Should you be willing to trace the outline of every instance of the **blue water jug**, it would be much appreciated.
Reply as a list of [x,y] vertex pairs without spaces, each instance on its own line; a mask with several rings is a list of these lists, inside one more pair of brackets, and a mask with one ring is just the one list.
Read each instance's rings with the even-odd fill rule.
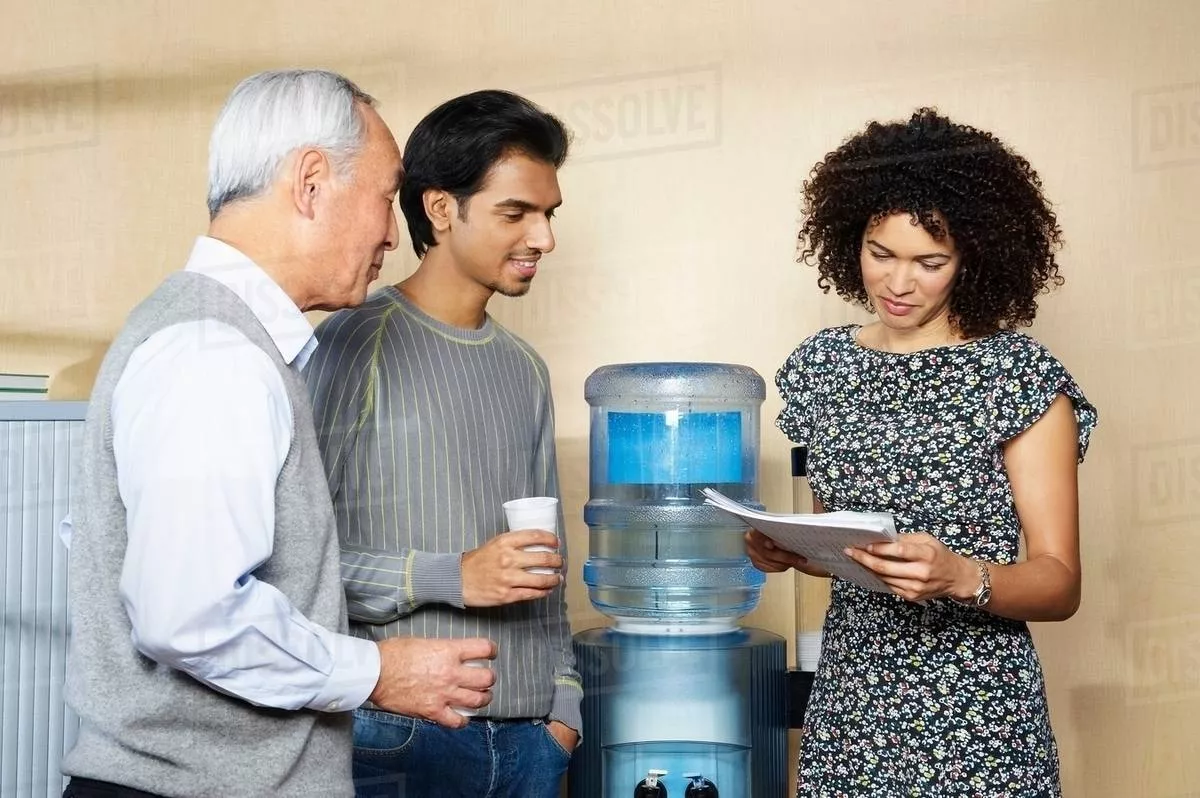
[[663,622],[728,629],[757,605],[765,577],[745,557],[742,523],[703,503],[702,488],[710,486],[752,507],[757,504],[760,407],[765,397],[765,383],[759,374],[747,366],[706,363],[641,363],[603,366],[591,374],[585,384],[585,397],[591,407],[590,496],[584,515],[590,531],[589,558],[583,570],[593,606],[616,620],[618,630],[661,632]]

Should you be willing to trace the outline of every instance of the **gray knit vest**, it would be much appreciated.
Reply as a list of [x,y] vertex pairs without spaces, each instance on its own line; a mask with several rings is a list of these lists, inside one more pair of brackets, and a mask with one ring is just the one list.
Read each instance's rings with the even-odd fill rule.
[[275,533],[272,555],[253,575],[280,590],[305,617],[331,630],[347,631],[335,522],[305,384],[297,372],[284,363],[268,332],[236,294],[210,277],[178,271],[134,310],[104,359],[89,403],[81,456],[76,464],[70,505],[74,529],[69,560],[69,599],[72,628],[66,688],[67,700],[82,720],[76,745],[64,760],[63,773],[111,782],[167,796],[223,798],[234,796],[351,796],[351,731],[349,714],[265,709],[220,693],[185,674],[143,656],[130,644],[131,623],[117,592],[126,546],[125,508],[118,491],[110,408],[113,391],[133,351],[154,333],[177,323],[208,319],[231,325],[271,357],[282,376],[293,411],[293,441],[276,484]]

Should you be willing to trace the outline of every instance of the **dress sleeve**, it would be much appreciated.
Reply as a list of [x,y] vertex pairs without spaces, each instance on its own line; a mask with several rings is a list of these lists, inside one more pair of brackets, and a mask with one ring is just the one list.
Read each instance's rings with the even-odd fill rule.
[[795,349],[775,375],[776,386],[784,405],[776,420],[776,426],[795,444],[810,444],[813,431],[816,371],[820,359],[818,337],[813,336],[802,343]]
[[1072,403],[1078,429],[1078,462],[1083,462],[1092,434],[1098,422],[1098,412],[1060,361],[1044,347],[1027,336],[1014,334],[1012,347],[998,358],[998,371],[992,398],[997,443],[1002,444],[1029,428],[1046,412],[1058,394],[1065,394]]

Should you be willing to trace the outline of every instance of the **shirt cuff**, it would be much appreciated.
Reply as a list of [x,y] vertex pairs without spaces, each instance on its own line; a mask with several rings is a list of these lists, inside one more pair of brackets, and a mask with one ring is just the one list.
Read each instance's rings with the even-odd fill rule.
[[412,558],[410,583],[412,592],[411,601],[414,606],[430,603],[438,603],[450,605],[461,609],[465,607],[463,599],[461,557],[460,553],[434,553],[422,551],[412,551]]
[[559,677],[554,688],[551,711],[548,719],[554,721],[559,721],[573,730],[582,738],[582,725],[581,704],[583,696],[582,689],[578,684],[571,680]]
[[381,667],[378,646],[372,641],[345,635],[331,635],[328,641],[333,662],[327,683],[306,707],[325,712],[340,712],[353,710],[366,702],[378,683]]

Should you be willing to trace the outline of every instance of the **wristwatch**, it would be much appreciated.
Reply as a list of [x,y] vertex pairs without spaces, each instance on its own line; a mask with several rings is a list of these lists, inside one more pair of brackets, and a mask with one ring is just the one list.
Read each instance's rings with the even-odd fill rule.
[[981,608],[988,604],[991,598],[991,594],[990,573],[985,563],[976,560],[980,575],[980,585],[976,590],[972,598],[965,601],[954,599],[957,603],[977,608]]

